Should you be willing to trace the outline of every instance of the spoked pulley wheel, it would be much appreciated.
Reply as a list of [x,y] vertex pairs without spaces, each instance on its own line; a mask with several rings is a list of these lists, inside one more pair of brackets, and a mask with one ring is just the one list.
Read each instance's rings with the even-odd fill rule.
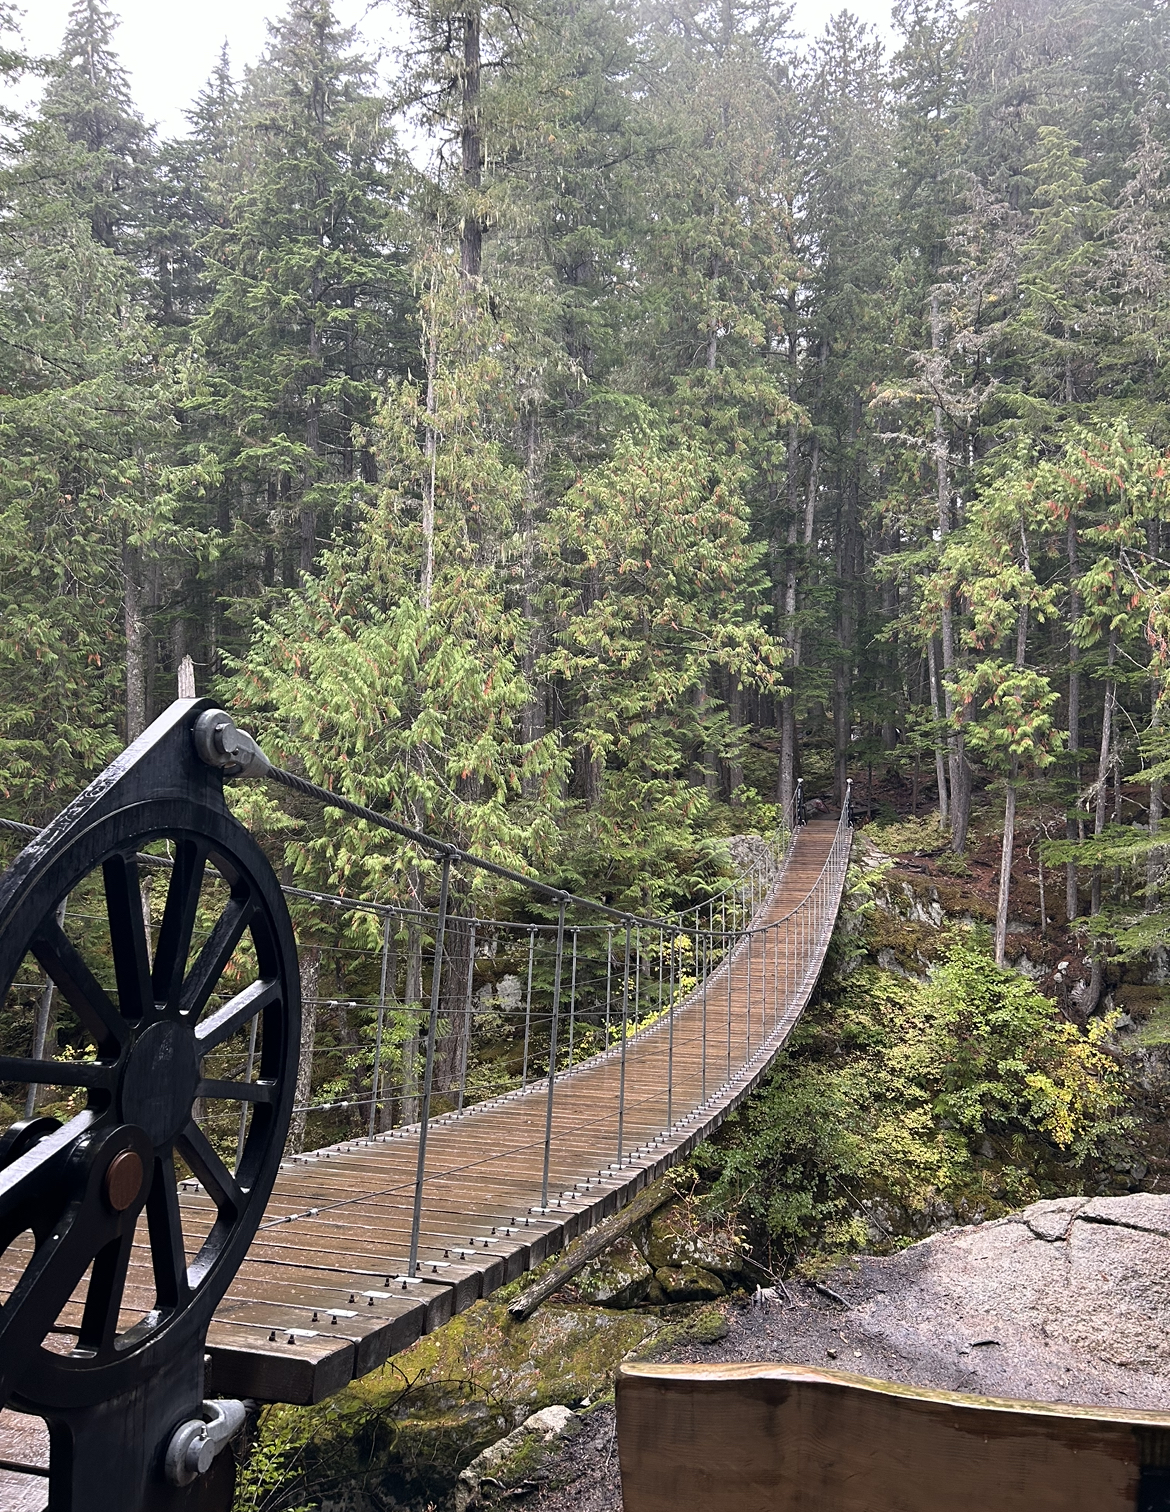
[[[0,1396],[47,1414],[126,1396],[183,1353],[201,1349],[208,1325],[260,1222],[280,1161],[295,1090],[300,1008],[295,942],[280,887],[264,855],[222,801],[222,773],[205,764],[195,750],[194,727],[207,702],[191,701],[174,706],[19,856],[0,882],[0,978],[8,1011],[0,1067],[0,1097],[22,1114],[0,1143]],[[41,1013],[26,1053],[14,1053],[13,1033]]]

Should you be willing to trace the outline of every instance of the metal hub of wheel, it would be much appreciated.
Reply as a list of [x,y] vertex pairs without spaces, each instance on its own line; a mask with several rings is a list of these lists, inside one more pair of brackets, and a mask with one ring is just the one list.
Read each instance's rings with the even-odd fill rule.
[[[295,1089],[300,1012],[296,949],[283,896],[267,859],[223,803],[222,775],[197,755],[193,728],[207,701],[176,704],[20,855],[0,883],[0,973],[9,1024],[55,1003],[56,1043],[38,1020],[32,1055],[0,1055],[0,1096],[35,1113],[14,1123],[0,1143],[0,1395],[49,1419],[57,1478],[58,1441],[86,1439],[88,1410],[122,1401],[146,1421],[146,1488],[138,1498],[123,1484],[109,1505],[125,1509],[198,1503],[150,1492],[169,1430],[200,1407],[206,1329],[257,1228],[279,1166]],[[62,1485],[53,1507],[106,1507],[99,1489],[67,1498]],[[171,1402],[159,1403],[153,1386],[170,1377],[183,1381]],[[180,1188],[199,1194],[181,1205]]]

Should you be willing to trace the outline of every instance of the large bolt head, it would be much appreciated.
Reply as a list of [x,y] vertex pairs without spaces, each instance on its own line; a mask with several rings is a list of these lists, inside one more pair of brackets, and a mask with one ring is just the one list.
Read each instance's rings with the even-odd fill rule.
[[141,1193],[144,1175],[143,1164],[138,1152],[126,1148],[115,1155],[106,1171],[104,1184],[106,1200],[115,1212],[124,1212],[132,1206]]

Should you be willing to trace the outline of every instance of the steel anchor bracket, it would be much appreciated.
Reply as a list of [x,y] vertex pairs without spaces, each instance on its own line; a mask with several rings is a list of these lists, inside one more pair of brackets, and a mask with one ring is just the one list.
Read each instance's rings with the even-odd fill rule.
[[243,1427],[249,1404],[242,1400],[205,1400],[202,1405],[204,1416],[184,1423],[175,1430],[167,1449],[165,1459],[165,1475],[171,1485],[178,1487],[186,1486],[208,1471],[217,1455]]

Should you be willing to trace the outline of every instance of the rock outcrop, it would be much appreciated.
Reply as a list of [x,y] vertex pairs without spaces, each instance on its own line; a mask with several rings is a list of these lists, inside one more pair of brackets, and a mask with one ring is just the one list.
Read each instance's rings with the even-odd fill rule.
[[1115,1198],[1065,1198],[1037,1203],[1004,1219],[938,1234],[886,1262],[864,1262],[872,1282],[881,1270],[886,1284],[853,1311],[852,1322],[883,1338],[905,1358],[919,1360],[929,1375],[937,1366],[979,1379],[959,1389],[1000,1390],[1005,1394],[1058,1394],[1061,1378],[1081,1379],[1088,1370],[1101,1380],[1100,1401],[1120,1399],[1149,1406],[1170,1405],[1170,1196],[1141,1193]]
[[[1170,1408],[1170,1195],[1146,1194],[1107,1198],[1072,1197],[1040,1202],[1005,1218],[942,1232],[889,1257],[859,1256],[824,1278],[821,1290],[792,1281],[768,1306],[743,1314],[715,1358],[830,1363],[869,1376],[990,1396],[1116,1406]],[[683,1346],[673,1357],[712,1358]]]
[[608,1308],[627,1308],[648,1304],[713,1301],[748,1285],[749,1260],[735,1235],[724,1227],[701,1219],[690,1202],[679,1200],[665,1206],[583,1268],[573,1283],[580,1300]]
[[455,1490],[455,1512],[464,1512],[490,1503],[500,1497],[511,1499],[519,1488],[538,1485],[542,1477],[551,1446],[579,1432],[580,1422],[574,1412],[564,1406],[550,1406],[528,1417],[515,1430],[480,1453],[459,1475]]

